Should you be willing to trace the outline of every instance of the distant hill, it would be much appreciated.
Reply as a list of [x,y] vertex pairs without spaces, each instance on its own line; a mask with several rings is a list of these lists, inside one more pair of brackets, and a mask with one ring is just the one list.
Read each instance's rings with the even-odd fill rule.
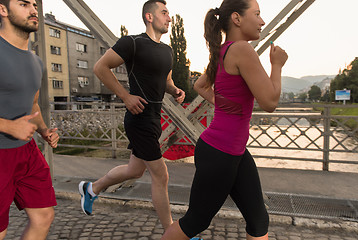
[[300,78],[303,79],[310,81],[311,83],[312,81],[312,84],[320,82],[325,79],[328,78],[334,79],[333,78],[337,75],[318,75],[314,76],[305,76]]
[[328,83],[329,84],[331,80],[336,76],[334,75],[318,75],[316,76],[306,76],[299,78],[297,78],[285,76],[282,77],[282,92],[288,93],[292,92],[295,93],[295,94],[310,88],[314,84],[318,86],[323,89],[327,84]]

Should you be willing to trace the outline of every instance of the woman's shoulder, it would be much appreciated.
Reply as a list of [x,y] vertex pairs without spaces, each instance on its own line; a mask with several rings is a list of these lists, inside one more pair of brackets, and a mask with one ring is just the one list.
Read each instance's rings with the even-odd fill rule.
[[249,54],[256,53],[254,49],[251,45],[251,44],[246,41],[240,40],[242,41],[237,41],[233,42],[232,47],[231,45],[232,50],[239,52],[241,55],[247,53],[245,54]]

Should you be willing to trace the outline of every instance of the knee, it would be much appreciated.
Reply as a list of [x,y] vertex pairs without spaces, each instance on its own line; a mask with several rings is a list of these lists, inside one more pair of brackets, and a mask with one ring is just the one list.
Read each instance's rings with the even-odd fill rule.
[[5,238],[7,231],[7,229],[6,229],[1,232],[0,233],[0,240],[6,239]]
[[51,208],[42,209],[38,212],[29,216],[30,224],[39,228],[44,229],[49,229],[54,219],[55,214],[54,211],[53,207],[49,207]]
[[250,236],[255,237],[261,237],[267,234],[268,233],[269,219],[269,218],[267,211],[265,215],[264,213],[261,217],[254,220],[250,222],[247,222],[246,231]]
[[143,176],[144,172],[145,171],[139,170],[141,171],[135,170],[134,170],[130,172],[130,178],[133,179],[141,178]]
[[157,176],[152,177],[152,182],[157,185],[164,187],[167,187],[169,180],[169,175],[167,171],[166,171],[161,174]]
[[160,181],[164,184],[167,185],[169,181],[169,175],[167,171],[161,176],[161,177]]
[[210,226],[211,220],[212,219],[206,218],[197,217],[195,216],[190,214],[186,214],[184,217],[179,220],[179,224],[183,232],[189,237],[193,237],[200,233],[204,231]]

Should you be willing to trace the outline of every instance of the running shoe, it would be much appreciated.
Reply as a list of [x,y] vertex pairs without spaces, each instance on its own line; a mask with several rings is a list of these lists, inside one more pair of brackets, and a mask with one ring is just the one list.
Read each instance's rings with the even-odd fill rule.
[[203,240],[203,239],[196,237],[194,238],[189,239],[191,240]]
[[81,181],[79,184],[79,191],[81,195],[81,207],[83,211],[86,215],[91,215],[92,213],[92,207],[94,200],[98,198],[97,196],[93,197],[89,192],[88,194],[88,190],[87,190],[90,183],[90,182]]

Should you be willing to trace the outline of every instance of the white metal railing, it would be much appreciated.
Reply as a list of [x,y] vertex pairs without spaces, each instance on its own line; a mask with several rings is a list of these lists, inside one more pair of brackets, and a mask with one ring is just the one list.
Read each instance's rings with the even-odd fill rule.
[[[278,108],[286,112],[276,111],[275,113],[253,112],[250,129],[250,137],[247,144],[248,148],[261,149],[271,149],[276,154],[255,154],[253,157],[302,161],[321,162],[324,170],[329,170],[329,163],[358,164],[358,159],[332,159],[332,153],[358,153],[358,116],[343,116],[331,115],[331,110],[336,105],[318,105],[314,108],[324,109],[320,111],[307,111],[311,106]],[[123,125],[125,109],[124,104],[84,103],[51,103],[51,109],[60,108],[66,110],[51,110],[51,127],[57,127],[61,138],[60,147],[97,149],[103,149],[111,151],[114,158],[117,151],[125,151],[128,142]],[[175,139],[167,137],[160,140],[164,150],[168,149],[173,144],[179,144],[194,145],[188,137],[180,130],[181,126],[176,126],[179,134]],[[204,118],[208,118],[207,125],[212,117],[212,108],[205,112],[200,112],[201,116],[196,116],[197,121],[195,124],[200,131],[206,128],[200,121]],[[162,127],[172,124],[172,119],[163,111]],[[288,150],[306,152],[305,157],[286,154]],[[312,157],[311,151],[322,153],[322,158]],[[354,106],[338,106],[344,108],[354,108]],[[194,112],[186,114],[194,117]],[[294,112],[287,112],[288,108]],[[183,137],[185,141],[179,142]]]

